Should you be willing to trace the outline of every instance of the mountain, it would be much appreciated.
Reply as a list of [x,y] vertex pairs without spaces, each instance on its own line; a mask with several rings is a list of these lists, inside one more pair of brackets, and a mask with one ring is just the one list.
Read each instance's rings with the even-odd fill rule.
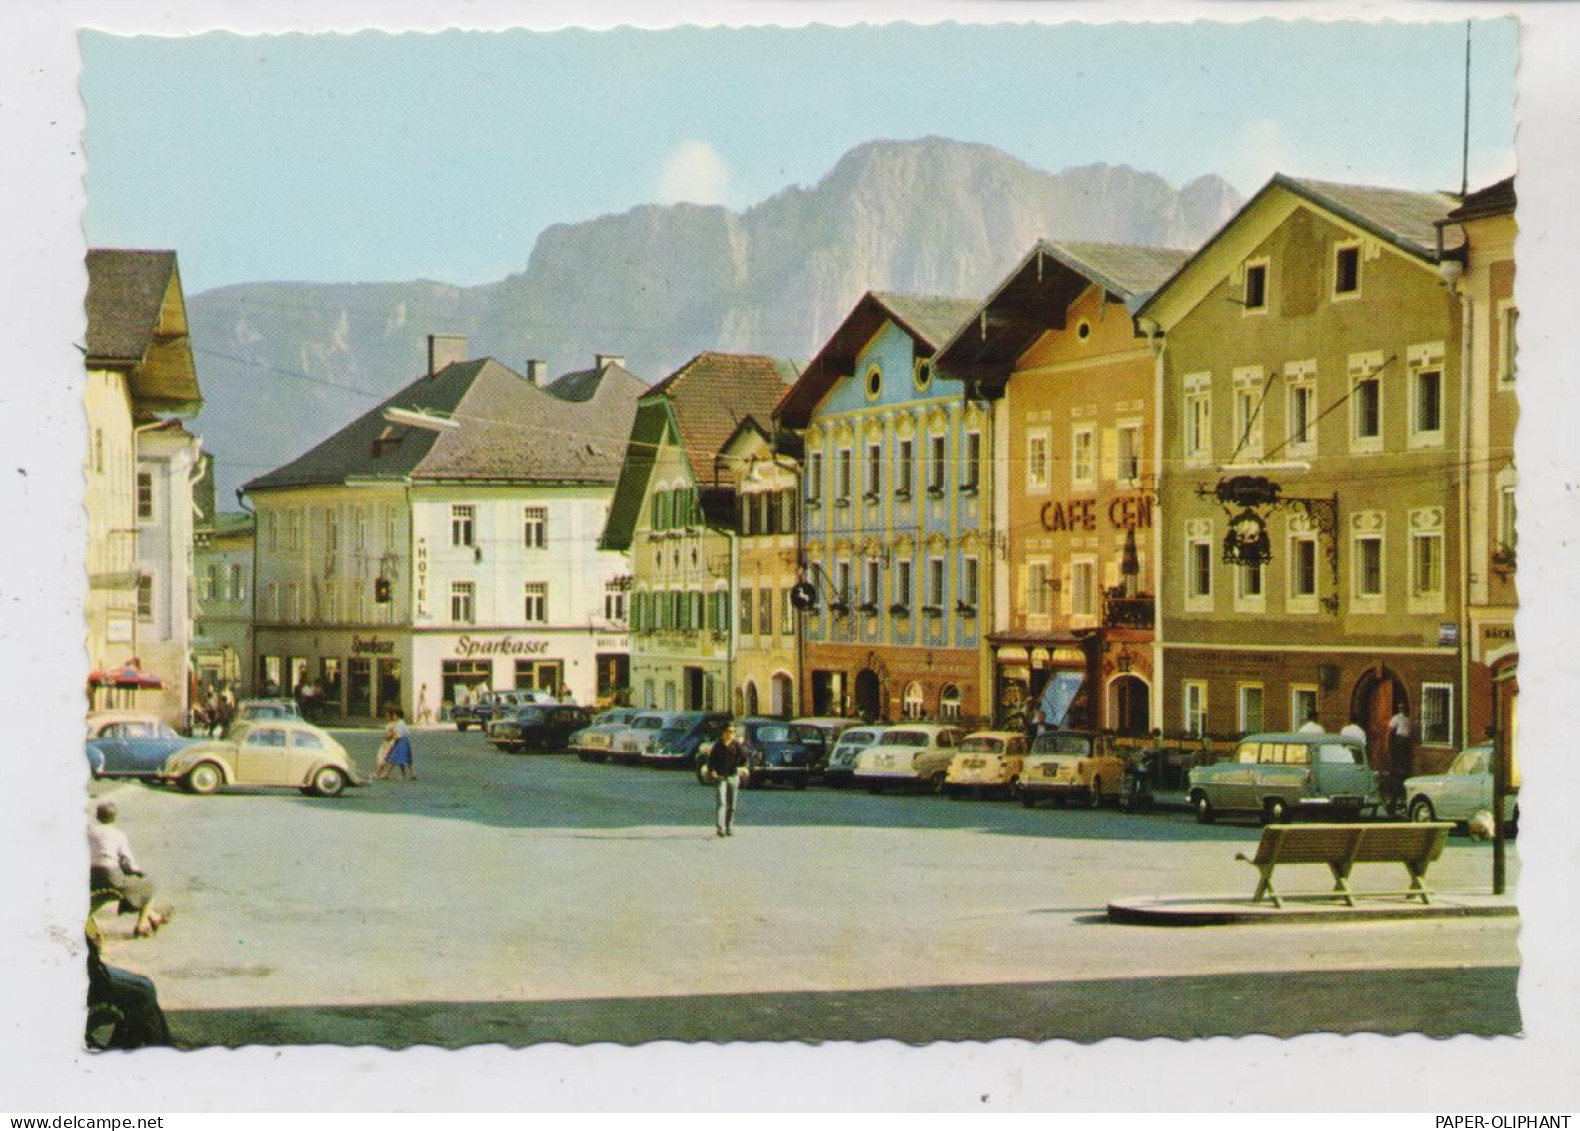
[[215,455],[222,501],[239,484],[293,457],[421,372],[428,332],[466,333],[474,357],[491,356],[522,372],[527,358],[547,359],[551,375],[588,366],[595,353],[620,354],[631,371],[655,382],[704,349],[804,358],[815,351],[865,290],[873,289],[982,297],[1039,237],[1194,247],[1219,227],[1243,202],[1232,186],[1212,175],[1175,189],[1158,176],[1121,166],[1091,165],[1048,174],[990,146],[930,137],[913,141],[873,141],[849,150],[813,188],[790,187],[738,214],[721,206],[651,205],[542,231],[522,272],[482,286],[459,287],[433,282],[313,284],[272,282],[233,285],[188,296],[189,318],[206,405],[195,426]]

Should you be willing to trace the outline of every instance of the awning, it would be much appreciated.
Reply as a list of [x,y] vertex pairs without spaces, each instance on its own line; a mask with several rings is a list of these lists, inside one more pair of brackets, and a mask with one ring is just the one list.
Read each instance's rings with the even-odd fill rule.
[[91,686],[108,686],[120,688],[143,689],[163,689],[162,679],[143,671],[134,664],[128,664],[117,668],[96,670],[89,673],[88,681]]

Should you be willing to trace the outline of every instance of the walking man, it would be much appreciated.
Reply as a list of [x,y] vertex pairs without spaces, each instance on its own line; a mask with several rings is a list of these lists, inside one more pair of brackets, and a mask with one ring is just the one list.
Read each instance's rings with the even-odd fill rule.
[[740,773],[745,761],[745,753],[737,738],[733,724],[727,724],[708,755],[708,768],[716,780],[717,799],[716,836],[731,837],[735,815],[740,783]]

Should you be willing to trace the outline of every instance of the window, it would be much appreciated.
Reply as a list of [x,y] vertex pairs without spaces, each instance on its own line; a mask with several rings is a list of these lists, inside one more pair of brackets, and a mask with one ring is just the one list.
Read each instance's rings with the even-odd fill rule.
[[836,480],[836,503],[848,505],[852,490],[852,451],[848,448],[843,448],[838,451],[837,457]]
[[880,570],[881,566],[879,559],[875,557],[867,557],[864,562],[864,574],[863,603],[877,607],[881,596]]
[[1090,426],[1083,426],[1072,431],[1072,485],[1078,488],[1094,486],[1096,477],[1095,460],[1095,430]]
[[232,563],[229,567],[229,600],[234,601],[240,601],[244,598],[243,579],[243,566],[239,563]]
[[1263,598],[1263,570],[1260,564],[1236,566],[1233,571],[1236,576],[1236,601],[1256,607],[1261,605]]
[[1441,598],[1443,594],[1443,549],[1441,532],[1411,532],[1411,592],[1416,598],[1429,597]]
[[840,559],[836,564],[835,572],[836,592],[833,596],[835,600],[848,605],[851,599],[851,562],[846,559]]
[[1288,431],[1287,448],[1292,453],[1310,454],[1316,447],[1315,421],[1316,392],[1314,383],[1308,379],[1298,379],[1288,386]]
[[746,537],[755,533],[754,524],[754,501],[752,496],[747,494],[741,494],[737,496],[738,522],[739,533]]
[[933,374],[933,369],[931,361],[927,359],[917,359],[914,364],[913,371],[914,383],[918,391],[925,391],[930,385]]
[[947,437],[943,434],[935,434],[930,437],[929,491],[935,494],[941,494],[947,481]]
[[362,508],[358,507],[353,510],[353,526],[354,548],[359,551],[365,549],[367,542],[367,512]]
[[1498,332],[1499,336],[1497,359],[1497,374],[1499,386],[1508,387],[1514,385],[1516,374],[1517,350],[1517,333],[1518,309],[1506,301],[1500,304],[1498,312],[1499,318]]
[[942,558],[933,557],[928,560],[928,605],[941,609],[945,602],[946,591],[944,562]]
[[452,582],[450,599],[451,609],[451,620],[457,623],[470,624],[475,623],[475,587],[473,582]]
[[525,507],[523,514],[523,547],[529,549],[544,549],[546,544],[547,507]]
[[789,588],[779,590],[780,596],[781,624],[781,634],[788,636],[794,635],[796,627],[796,611],[792,603]]
[[604,620],[622,622],[627,619],[626,607],[627,597],[625,590],[616,582],[606,582],[604,596]]
[[102,428],[95,428],[93,432],[92,455],[93,471],[100,473],[104,472],[104,433]]
[[285,514],[285,535],[286,549],[292,551],[301,549],[301,514],[295,510],[287,510]]
[[797,531],[796,497],[793,489],[786,488],[777,492],[780,521],[779,529],[782,533],[791,534]]
[[1028,614],[1036,616],[1047,616],[1051,610],[1050,568],[1048,562],[1033,562],[1027,566],[1025,605]]
[[154,517],[154,497],[153,474],[149,472],[138,472],[136,478],[136,496],[137,518],[141,521],[152,521]]
[[456,547],[475,547],[475,508],[471,505],[451,505],[451,546]]
[[137,615],[140,620],[152,620],[154,615],[154,577],[149,574],[139,574],[137,581],[136,603],[137,607]]
[[1187,733],[1199,737],[1206,733],[1207,702],[1207,684],[1199,681],[1188,681],[1183,684],[1182,704],[1183,708],[1182,726]]
[[1422,368],[1412,374],[1412,431],[1418,434],[1435,434],[1440,438],[1442,431],[1442,374],[1439,368]]
[[895,485],[895,494],[902,498],[909,498],[913,492],[914,472],[914,444],[911,438],[902,438],[897,441],[897,451]]
[[877,501],[881,488],[882,448],[881,443],[869,443],[867,451],[867,469],[865,491],[871,501]]
[[1142,431],[1139,424],[1127,424],[1118,428],[1116,436],[1117,443],[1116,460],[1116,479],[1121,485],[1134,486],[1139,485],[1140,477]]
[[542,582],[527,582],[524,586],[524,622],[531,624],[540,624],[547,623],[547,584]]
[[980,482],[981,434],[978,430],[965,433],[965,450],[961,478],[961,489],[974,492],[978,490]]
[[1210,538],[1193,537],[1188,543],[1186,568],[1188,581],[1187,604],[1193,598],[1210,602],[1212,594],[1212,544]]
[[865,392],[868,400],[877,400],[882,393],[882,373],[879,366],[873,365],[868,369],[865,380]]
[[923,717],[925,706],[923,690],[920,682],[912,681],[906,685],[902,700],[902,713],[904,717],[915,719]]
[[1073,616],[1090,618],[1096,616],[1096,563],[1089,559],[1071,561],[1071,612]]
[[287,582],[285,591],[286,597],[286,618],[292,622],[300,622],[302,618],[301,591],[297,582]]
[[[758,615],[757,620],[758,635],[766,637],[772,635],[774,612],[773,589],[765,588],[758,591],[757,596]],[[743,612],[742,617],[744,622],[745,616]]]
[[1290,538],[1289,594],[1292,604],[1314,601],[1317,596],[1317,542],[1315,536],[1307,534],[1297,534]]
[[804,491],[806,500],[810,504],[816,505],[822,496],[823,464],[823,454],[820,450],[808,453],[806,474],[804,481]]
[[894,603],[908,610],[913,605],[912,579],[913,561],[908,558],[901,558],[896,561],[896,575],[895,580]]
[[975,557],[965,557],[961,564],[962,570],[960,582],[960,602],[969,609],[975,610],[979,603],[979,559]]
[[1245,269],[1244,290],[1244,305],[1247,312],[1261,311],[1267,309],[1267,290],[1268,266],[1266,261],[1247,265]]
[[1353,585],[1357,596],[1365,598],[1381,598],[1383,590],[1382,537],[1374,535],[1356,537],[1354,542],[1355,560]]
[[1185,448],[1184,453],[1187,462],[1205,462],[1211,458],[1211,402],[1207,375],[1196,375],[1187,381],[1184,405]]
[[1318,688],[1307,686],[1292,686],[1290,690],[1290,713],[1288,730],[1295,731],[1309,719],[1315,717],[1318,711]]
[[1360,289],[1360,247],[1356,244],[1341,244],[1335,248],[1334,262],[1333,293],[1335,298],[1352,297],[1358,294]]
[[397,545],[399,530],[399,512],[395,506],[388,506],[383,508],[384,528],[384,544],[387,549],[392,549]]
[[[958,687],[951,685],[947,685],[940,691],[939,714],[942,719],[959,719],[961,710],[961,697]],[[945,739],[946,735],[940,735],[940,745],[950,745]]]
[[1027,487],[1029,491],[1039,492],[1048,490],[1051,484],[1049,461],[1049,435],[1045,432],[1034,432],[1027,436]]
[[334,508],[328,508],[325,513],[325,541],[327,551],[331,554],[337,553],[339,546],[339,514]]
[[1511,551],[1517,547],[1517,527],[1516,486],[1512,485],[1501,486],[1499,493],[1497,523],[1497,539],[1500,546]]
[[206,569],[201,593],[203,600],[217,600],[220,595],[222,566],[218,563],[209,563]]
[[1424,744],[1449,746],[1453,744],[1453,686],[1448,684],[1423,684],[1421,702],[1420,742]]
[[1238,728],[1241,733],[1255,733],[1263,730],[1263,686],[1259,684],[1240,684],[1237,689],[1238,709]]
[[1235,459],[1259,459],[1264,452],[1262,415],[1261,411],[1264,388],[1262,371],[1257,367],[1236,370],[1234,376],[1234,425],[1236,448]]
[[1351,420],[1352,450],[1379,451],[1382,428],[1382,407],[1380,374],[1384,361],[1380,352],[1367,355],[1357,355],[1350,358],[1348,371],[1351,384]]
[[262,611],[262,619],[266,621],[275,621],[278,616],[278,590],[277,583],[271,581],[264,587],[264,607]]
[[754,630],[755,621],[753,616],[754,596],[752,589],[743,587],[739,591],[738,603],[741,621],[741,633],[750,635]]

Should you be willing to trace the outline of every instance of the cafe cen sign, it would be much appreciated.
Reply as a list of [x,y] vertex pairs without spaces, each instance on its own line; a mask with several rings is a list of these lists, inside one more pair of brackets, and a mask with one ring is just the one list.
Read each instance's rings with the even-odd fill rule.
[[1098,528],[1099,516],[1105,516],[1109,528],[1120,530],[1129,529],[1146,529],[1152,526],[1153,496],[1146,494],[1115,496],[1103,507],[1098,499],[1076,499],[1063,502],[1049,501],[1043,504],[1040,514],[1041,524],[1046,531],[1094,531]]
[[550,642],[546,639],[518,639],[509,635],[487,639],[479,639],[466,635],[461,635],[455,645],[455,653],[462,657],[493,655],[528,656],[545,654],[548,650]]

